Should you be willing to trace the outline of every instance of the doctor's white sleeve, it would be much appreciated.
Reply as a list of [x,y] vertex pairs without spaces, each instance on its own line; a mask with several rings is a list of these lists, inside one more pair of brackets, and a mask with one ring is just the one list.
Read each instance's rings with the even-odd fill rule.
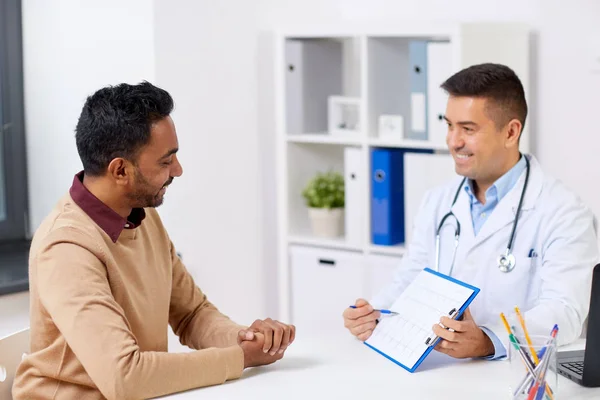
[[[558,345],[572,343],[580,337],[589,308],[593,267],[600,260],[594,217],[590,210],[576,200],[568,199],[562,203],[547,226],[539,234],[543,236],[541,263],[538,267],[541,284],[538,300],[532,308],[522,311],[530,335],[541,335],[548,336],[554,324],[558,324],[559,328],[557,339]],[[501,338],[505,347],[509,346],[504,328],[499,324],[486,327]]]
[[392,281],[379,290],[369,303],[375,308],[389,308],[402,292],[417,275],[421,271],[428,266],[429,254],[433,247],[435,240],[435,208],[433,204],[433,196],[429,190],[423,198],[416,216],[414,220],[412,241],[408,246],[407,251],[394,272]]

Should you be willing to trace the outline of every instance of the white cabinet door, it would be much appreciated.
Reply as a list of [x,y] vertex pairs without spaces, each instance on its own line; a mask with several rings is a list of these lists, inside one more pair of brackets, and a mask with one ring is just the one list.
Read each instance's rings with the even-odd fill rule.
[[338,251],[299,246],[291,246],[290,251],[291,258],[292,292],[292,321],[296,325],[298,333],[319,332],[344,329],[342,314],[345,308],[354,303],[356,298],[365,296],[366,284],[363,254],[345,251]]
[[402,258],[399,256],[393,256],[369,254],[366,258],[366,272],[368,276],[367,282],[368,284],[368,295],[370,299],[375,295],[386,285],[392,281],[394,272],[400,265]]

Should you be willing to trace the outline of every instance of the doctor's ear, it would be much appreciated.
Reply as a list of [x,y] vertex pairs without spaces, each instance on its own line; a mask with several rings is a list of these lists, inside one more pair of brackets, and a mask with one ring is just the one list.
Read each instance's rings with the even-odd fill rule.
[[513,119],[508,122],[506,129],[506,147],[518,146],[522,132],[523,127],[521,123],[518,119]]

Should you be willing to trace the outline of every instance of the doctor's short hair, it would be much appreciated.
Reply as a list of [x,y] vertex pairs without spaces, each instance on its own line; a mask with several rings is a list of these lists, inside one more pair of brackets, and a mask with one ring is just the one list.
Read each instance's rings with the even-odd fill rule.
[[449,95],[457,97],[480,97],[488,100],[487,114],[494,122],[498,129],[503,128],[510,120],[515,119],[519,120],[524,128],[528,110],[523,85],[514,71],[505,65],[490,63],[485,63],[468,67],[458,72],[446,80],[441,86]]

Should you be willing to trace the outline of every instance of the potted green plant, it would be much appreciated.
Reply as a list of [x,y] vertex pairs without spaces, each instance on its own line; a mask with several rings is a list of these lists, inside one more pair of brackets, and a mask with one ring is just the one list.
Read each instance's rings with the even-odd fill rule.
[[302,193],[306,203],[313,233],[315,236],[332,238],[341,236],[344,227],[342,227],[345,196],[344,195],[344,179],[341,174],[333,171],[330,171],[325,173],[319,172],[309,181],[303,190]]

